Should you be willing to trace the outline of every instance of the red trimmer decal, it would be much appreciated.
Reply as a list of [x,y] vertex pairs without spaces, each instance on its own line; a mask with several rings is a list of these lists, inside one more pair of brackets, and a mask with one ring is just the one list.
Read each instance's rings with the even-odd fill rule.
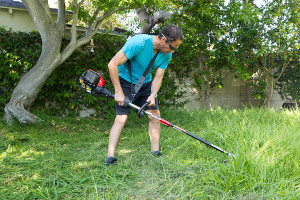
[[101,87],[105,86],[105,82],[101,75],[100,74],[100,79],[98,83],[98,86]]
[[170,124],[170,122],[165,120],[161,118],[160,121],[161,123],[168,127]]

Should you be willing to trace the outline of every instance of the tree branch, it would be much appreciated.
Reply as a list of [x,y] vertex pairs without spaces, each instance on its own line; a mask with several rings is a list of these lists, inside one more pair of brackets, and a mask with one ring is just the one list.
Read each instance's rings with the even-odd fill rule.
[[[52,31],[54,27],[53,24],[52,15],[51,17],[50,11],[47,0],[22,0],[26,7],[37,29],[40,33],[42,38],[45,38],[45,34],[46,34],[50,31]],[[44,9],[39,9],[42,7]]]
[[63,0],[58,0],[58,11],[57,24],[60,31],[60,32],[64,31],[65,23],[65,1]]
[[51,17],[50,9],[48,4],[48,0],[39,0],[39,2],[45,13],[48,17],[50,21],[51,24],[53,24],[52,15]]
[[[95,20],[97,17],[99,13],[100,12],[99,7],[97,7],[91,19],[89,20],[88,25],[88,29],[94,30],[95,26],[92,25],[95,24],[96,21]],[[111,10],[116,4],[116,0],[114,0],[114,1],[113,5],[107,10]]]
[[128,8],[116,7],[115,9],[111,10],[109,10],[102,15],[101,17],[97,17],[97,19],[95,21],[94,26],[95,30],[99,30],[98,29],[103,21],[104,19],[113,14],[121,10],[124,10]]
[[98,15],[100,11],[98,7],[97,7],[94,13],[92,18],[91,19],[88,23],[88,29],[92,29],[91,28],[93,25],[94,20],[95,20]]
[[[104,19],[113,14],[119,11],[126,10],[126,9],[130,9],[130,7],[119,7],[119,6],[114,9],[110,9],[107,11],[101,16],[96,18],[96,19],[92,26],[88,28],[85,35],[87,36],[91,34],[94,35],[96,33]],[[89,41],[88,39],[87,43]],[[82,38],[83,39],[86,37]]]
[[[71,31],[72,33],[72,37],[70,42],[61,54],[62,56],[61,63],[65,61],[73,52],[74,50],[90,41],[93,35],[96,33],[104,19],[109,16],[119,11],[130,9],[130,7],[116,7],[115,9],[111,9],[105,12],[101,17],[97,17],[94,23],[86,30],[85,35],[84,37],[77,40],[76,25],[77,25],[78,17],[78,13],[79,5],[78,5],[76,0],[73,0],[74,13],[73,18],[72,30]],[[76,12],[74,11],[77,10]],[[96,17],[95,13],[94,14]]]
[[162,22],[165,20],[169,19],[172,15],[172,13],[166,11],[162,11],[162,10],[156,12],[152,15],[151,15],[143,8],[139,8],[141,9],[136,9],[136,12],[139,18],[139,21],[143,24],[140,30],[140,33],[149,33],[153,27],[157,24]]
[[77,0],[73,0],[72,4],[73,8],[73,19],[71,31],[71,40],[68,46],[71,44],[75,44],[77,40],[77,27],[78,17],[80,4],[78,4]]
[[275,83],[277,83],[277,82],[280,78],[287,67],[289,65],[290,61],[289,59],[287,63],[284,63],[284,64],[279,75],[275,80]]

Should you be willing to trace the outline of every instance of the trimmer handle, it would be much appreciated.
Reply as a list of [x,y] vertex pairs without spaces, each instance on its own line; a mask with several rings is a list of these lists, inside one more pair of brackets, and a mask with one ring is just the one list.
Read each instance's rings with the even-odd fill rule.
[[[114,98],[114,94],[113,94],[104,86],[100,87],[98,86],[94,89],[93,89],[91,93],[94,94],[95,94],[99,96],[110,98]],[[128,103],[131,103],[131,100],[126,97],[125,98],[124,103],[124,107],[126,107],[130,104]]]
[[94,94],[98,95],[99,96],[110,98],[114,98],[114,96],[105,86],[99,87],[101,86],[98,86],[94,89],[93,89],[91,93]]
[[130,106],[128,105],[131,103],[131,99],[130,101],[126,96],[124,102],[124,107]]

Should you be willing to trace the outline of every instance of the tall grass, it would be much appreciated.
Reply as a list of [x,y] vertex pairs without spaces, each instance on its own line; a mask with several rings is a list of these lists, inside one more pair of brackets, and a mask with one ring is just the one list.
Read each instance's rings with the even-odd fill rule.
[[106,156],[109,131],[113,122],[113,118],[105,119],[84,119],[41,116],[46,122],[33,126],[27,126],[23,127],[16,125],[9,127],[3,122],[0,126],[0,199],[300,199],[300,111],[277,111],[252,108],[243,110],[219,109],[192,111],[162,111],[162,117],[171,122],[228,151],[237,155],[237,160],[231,160],[226,164],[221,163],[225,159],[229,159],[225,155],[174,129],[162,127],[161,144],[162,157],[156,158],[151,155],[149,142],[147,117],[139,120],[132,112],[121,136],[117,151],[118,164],[108,167],[102,164]]

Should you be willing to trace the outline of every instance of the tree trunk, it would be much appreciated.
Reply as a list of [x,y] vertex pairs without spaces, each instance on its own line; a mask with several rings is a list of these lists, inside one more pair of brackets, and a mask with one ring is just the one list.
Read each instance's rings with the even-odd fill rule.
[[[270,84],[269,88],[268,85],[266,86],[265,93],[265,99],[263,101],[263,105],[265,108],[269,108],[270,102],[270,96],[273,92],[273,82],[272,78],[271,78],[267,76],[264,79],[264,80],[266,83],[270,83]],[[270,68],[269,70],[268,68],[265,72],[265,74],[269,75],[271,73],[272,69]]]
[[266,103],[268,109],[269,107],[270,109],[271,101],[273,96],[274,90],[274,82],[272,79],[269,93],[267,100],[267,105]]
[[142,23],[142,27],[140,29],[140,33],[148,34],[155,25],[160,23],[168,19],[172,16],[172,15],[173,14],[166,11],[158,11],[156,12],[152,15],[148,13],[147,12],[145,9],[137,9],[136,12],[140,22]]
[[25,109],[30,109],[30,107],[43,86],[48,78],[59,64],[61,59],[60,52],[61,38],[52,36],[52,38],[47,40],[48,41],[43,41],[43,47],[41,55],[36,65],[28,72],[23,76],[18,84],[14,90],[11,98],[9,102],[5,107],[5,118],[8,123],[11,123],[14,117],[22,124],[34,123],[40,119]]

